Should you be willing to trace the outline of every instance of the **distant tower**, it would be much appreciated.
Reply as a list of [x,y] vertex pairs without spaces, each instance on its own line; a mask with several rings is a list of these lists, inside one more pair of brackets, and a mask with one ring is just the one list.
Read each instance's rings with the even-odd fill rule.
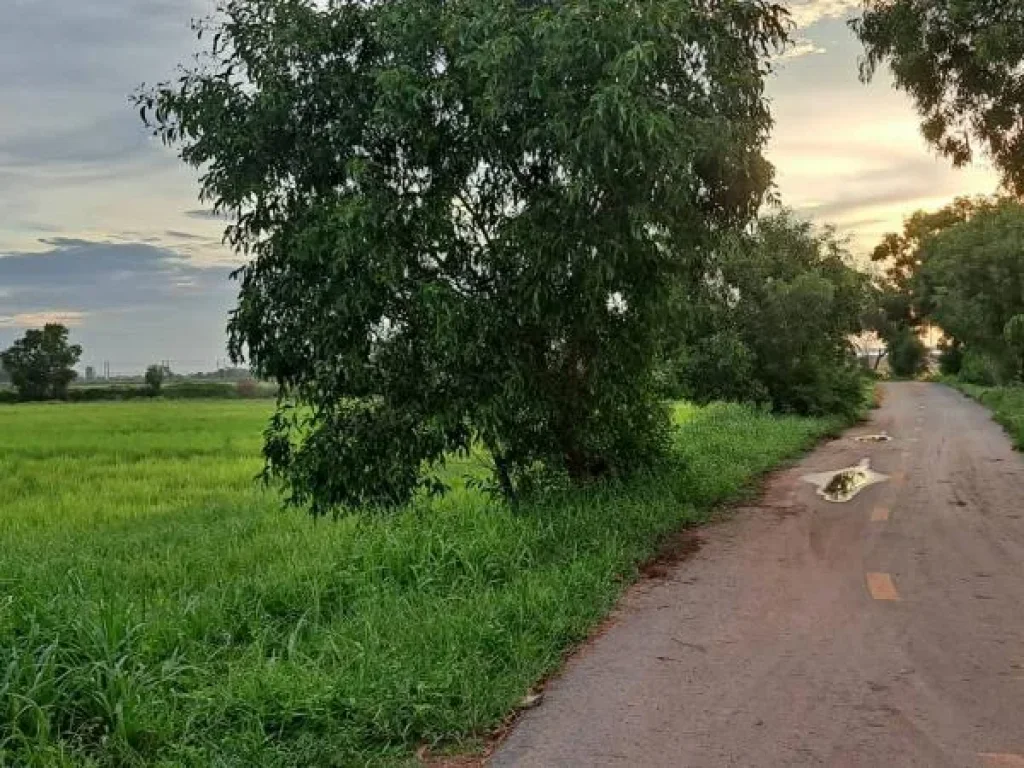
[[96,373],[94,367],[90,365],[86,367],[85,374],[85,379],[87,382],[91,382],[95,381],[96,377]]

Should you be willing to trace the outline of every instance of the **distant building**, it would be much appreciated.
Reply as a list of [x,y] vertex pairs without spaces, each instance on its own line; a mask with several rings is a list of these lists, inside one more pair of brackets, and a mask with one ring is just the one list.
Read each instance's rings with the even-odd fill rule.
[[87,366],[85,370],[85,381],[92,382],[96,380],[96,374],[94,366]]

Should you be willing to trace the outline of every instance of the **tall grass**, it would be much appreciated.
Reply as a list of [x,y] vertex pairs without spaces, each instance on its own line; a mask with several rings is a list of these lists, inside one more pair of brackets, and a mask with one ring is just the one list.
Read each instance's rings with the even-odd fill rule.
[[[735,494],[753,478],[837,426],[830,421],[776,417],[740,406],[678,407],[675,467],[625,486],[561,494],[511,511],[462,486],[441,501],[424,501],[392,516],[314,522],[299,512],[282,510],[277,497],[252,482],[259,468],[259,434],[270,407],[260,402],[231,402],[13,406],[0,411],[0,765],[37,766],[338,766],[401,763],[422,743],[459,742],[485,733],[602,618],[665,533],[706,518],[713,506]],[[478,471],[471,459],[448,468],[452,478]]]

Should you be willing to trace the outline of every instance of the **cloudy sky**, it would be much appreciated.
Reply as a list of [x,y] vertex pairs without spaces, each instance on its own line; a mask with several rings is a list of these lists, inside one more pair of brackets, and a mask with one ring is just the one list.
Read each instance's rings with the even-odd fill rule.
[[[139,83],[164,79],[195,50],[188,19],[209,12],[210,0],[0,0],[0,349],[23,331],[55,317],[74,327],[74,337],[86,347],[82,365],[109,362],[114,372],[135,372],[154,361],[168,359],[177,371],[209,370],[225,355],[223,330],[235,290],[227,277],[234,260],[219,244],[222,224],[202,214],[195,178],[170,152],[149,140],[127,98]],[[996,176],[984,166],[956,171],[926,150],[907,98],[893,91],[883,75],[868,87],[857,80],[859,45],[844,25],[858,0],[794,0],[791,4],[800,40],[769,85],[777,125],[770,151],[784,202],[818,221],[835,223],[850,239],[855,252],[865,252],[881,234],[899,226],[903,216],[916,208],[941,205],[956,195],[994,192]]]

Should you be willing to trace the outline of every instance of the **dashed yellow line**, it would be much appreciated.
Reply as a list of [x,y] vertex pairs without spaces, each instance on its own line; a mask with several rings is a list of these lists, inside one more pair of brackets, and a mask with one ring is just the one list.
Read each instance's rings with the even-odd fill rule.
[[871,522],[887,522],[890,518],[890,512],[887,507],[877,506],[872,510],[871,517]]
[[873,599],[883,601],[899,601],[900,599],[890,575],[886,573],[868,573],[866,576],[868,589]]
[[981,753],[979,756],[987,768],[1024,768],[1024,756],[1006,753]]

